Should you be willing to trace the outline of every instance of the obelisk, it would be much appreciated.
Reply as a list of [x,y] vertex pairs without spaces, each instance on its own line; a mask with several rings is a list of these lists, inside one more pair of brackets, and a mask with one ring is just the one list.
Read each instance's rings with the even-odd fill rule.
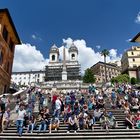
[[67,76],[66,65],[66,60],[65,47],[63,49],[63,66],[62,77],[62,81],[66,81],[67,80]]

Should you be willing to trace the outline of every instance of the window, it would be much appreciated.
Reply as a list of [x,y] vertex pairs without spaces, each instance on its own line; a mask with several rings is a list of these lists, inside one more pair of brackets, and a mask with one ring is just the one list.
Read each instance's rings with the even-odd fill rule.
[[135,62],[135,59],[133,57],[133,62]]
[[75,54],[72,54],[71,57],[73,61],[75,58]]
[[3,30],[3,34],[2,32],[4,40],[7,42],[8,36],[8,32],[5,26],[4,26]]
[[133,54],[135,53],[131,52],[132,55],[135,55]]
[[0,49],[0,65],[2,65],[3,61],[3,53]]
[[52,55],[52,61],[55,61],[55,55]]
[[14,51],[14,44],[12,40],[10,39],[9,47],[12,52]]

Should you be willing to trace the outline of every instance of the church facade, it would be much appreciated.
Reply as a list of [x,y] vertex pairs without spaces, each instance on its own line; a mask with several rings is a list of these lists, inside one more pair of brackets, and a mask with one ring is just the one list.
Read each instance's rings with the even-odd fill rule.
[[77,47],[73,44],[69,47],[68,51],[69,55],[69,60],[66,60],[65,49],[65,47],[64,46],[63,53],[63,60],[60,60],[59,57],[59,50],[57,46],[55,45],[52,46],[50,50],[49,59],[49,63],[46,67],[45,76],[45,81],[57,81],[74,80],[80,80],[81,78],[81,66],[78,61],[78,51]]

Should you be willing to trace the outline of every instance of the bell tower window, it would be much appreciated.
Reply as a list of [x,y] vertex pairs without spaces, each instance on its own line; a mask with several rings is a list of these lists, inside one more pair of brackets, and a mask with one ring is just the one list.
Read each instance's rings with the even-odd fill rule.
[[75,58],[75,54],[72,54],[71,57],[73,61]]
[[52,55],[52,61],[55,61],[55,55]]

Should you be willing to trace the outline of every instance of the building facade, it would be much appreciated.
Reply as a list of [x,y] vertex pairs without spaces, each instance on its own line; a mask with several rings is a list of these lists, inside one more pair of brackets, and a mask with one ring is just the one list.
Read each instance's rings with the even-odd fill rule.
[[[105,82],[105,63],[104,62],[100,62],[100,61],[94,65],[90,68],[93,72],[95,76],[96,80],[96,83],[101,83]],[[117,76],[121,73],[121,68],[115,64],[106,63],[106,67],[107,75],[106,73],[107,77],[107,81],[109,81],[113,78]]]
[[[140,32],[135,36],[134,37],[131,41],[132,42],[140,43]],[[137,79],[140,80],[140,64],[139,64],[136,71],[138,72],[136,72],[137,76]]]
[[132,48],[131,48],[124,53],[121,60],[122,69],[122,73],[127,73],[130,77],[130,78],[134,77],[136,78],[138,77],[137,74],[138,67],[140,66],[140,47],[136,46],[132,46]]
[[70,80],[80,80],[81,78],[81,66],[78,61],[78,51],[77,47],[73,44],[72,44],[69,49],[68,51],[69,53],[69,60],[65,60],[65,47],[63,50],[63,60],[60,60],[59,57],[59,50],[56,45],[53,45],[50,50],[49,59],[49,63],[46,67],[45,80],[48,81],[53,81]]
[[42,70],[38,71],[33,71],[19,72],[13,72],[12,75],[12,82],[16,83],[17,85],[21,85],[26,86],[31,84],[32,83],[40,83],[44,82],[45,72],[46,71],[40,71]]
[[19,37],[15,28],[14,24],[10,15],[8,9],[0,9],[0,94],[7,92],[8,92],[10,84],[11,79],[11,75],[13,62],[15,47],[16,44],[21,44]]

